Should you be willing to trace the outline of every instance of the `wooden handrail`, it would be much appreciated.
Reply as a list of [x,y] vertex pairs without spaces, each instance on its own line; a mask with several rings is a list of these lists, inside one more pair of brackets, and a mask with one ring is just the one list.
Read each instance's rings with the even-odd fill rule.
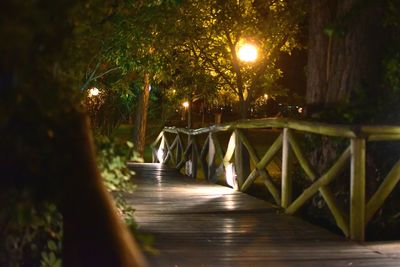
[[[191,161],[191,176],[196,177],[198,162],[200,162],[205,177],[210,181],[218,181],[218,174],[222,171],[226,174],[226,170],[235,168],[237,176],[232,185],[237,190],[246,191],[253,182],[259,177],[264,180],[264,184],[277,205],[281,206],[287,214],[293,214],[298,210],[315,194],[319,192],[330,210],[338,226],[347,237],[360,241],[364,240],[364,233],[366,225],[380,208],[394,188],[400,181],[400,162],[396,164],[370,200],[366,203],[365,194],[366,142],[377,141],[393,141],[400,140],[400,126],[378,125],[343,125],[279,118],[244,120],[230,123],[220,124],[198,129],[193,129],[170,127],[165,127],[152,145],[153,153],[153,161],[159,161],[156,146],[160,143],[158,150],[164,155],[161,163],[172,163],[176,168],[181,169],[187,161]],[[296,138],[296,131],[300,132],[349,139],[349,146],[325,174],[319,176],[304,154],[299,143]],[[280,129],[282,134],[269,146],[264,155],[259,156],[243,131],[245,129]],[[350,211],[348,215],[337,202],[334,192],[329,188],[329,184],[348,167],[350,165]],[[290,171],[290,164],[293,160],[297,160],[310,184],[304,191],[294,198],[292,190],[292,179]],[[277,155],[279,150],[283,150],[282,157],[281,184],[280,188],[268,173],[267,167]],[[228,144],[224,149],[218,140],[217,132],[232,132]],[[179,135],[184,134],[189,136],[186,148]],[[198,140],[200,135],[207,135],[204,142],[199,146]],[[177,135],[171,145],[167,139],[167,135]],[[172,156],[174,148],[176,153],[176,159]]]
[[372,141],[373,139],[386,140],[400,140],[400,126],[378,125],[354,125],[332,124],[317,122],[296,120],[292,119],[271,118],[269,119],[265,119],[243,120],[229,123],[214,125],[207,127],[197,129],[193,129],[170,127],[165,127],[163,131],[171,133],[181,133],[189,135],[199,135],[211,132],[215,132],[228,131],[236,129],[251,129],[274,128],[287,128],[304,132],[336,137],[351,138],[366,138]]

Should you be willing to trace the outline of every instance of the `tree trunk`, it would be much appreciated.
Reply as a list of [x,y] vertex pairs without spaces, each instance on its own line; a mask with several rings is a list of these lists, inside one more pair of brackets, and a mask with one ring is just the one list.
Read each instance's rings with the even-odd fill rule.
[[[383,18],[382,13],[384,1],[376,0],[310,0],[308,53],[307,88],[306,97],[308,115],[330,110],[336,111],[338,106],[342,108],[356,107],[364,104],[365,98],[376,99],[379,92],[379,85],[381,78],[380,70],[382,65],[383,54],[384,34],[382,27]],[[337,156],[340,145],[327,137],[322,137],[321,144],[311,154],[310,161],[318,173],[322,174],[332,163]],[[313,198],[312,204],[309,208],[310,216],[322,216],[329,220],[333,220],[330,212],[323,203],[321,196],[317,194]],[[344,188],[342,185],[335,185]],[[369,96],[363,98],[359,96]],[[336,224],[332,221],[332,225]]]
[[235,74],[235,82],[236,88],[232,88],[232,90],[236,93],[239,98],[239,105],[240,119],[247,119],[249,115],[249,107],[248,102],[247,100],[249,97],[251,92],[247,92],[247,99],[245,95],[246,90],[245,85],[244,78],[243,80],[243,75],[240,68],[240,61],[236,53],[236,50],[235,45],[232,41],[230,36],[229,33],[226,34],[229,44],[231,52],[232,62],[232,67]]
[[141,266],[147,266],[145,261],[131,235],[119,216],[109,194],[105,188],[96,165],[93,141],[92,142],[87,119],[82,116],[74,119],[69,123],[74,131],[65,134],[65,139],[58,140],[59,151],[68,156],[65,163],[66,168],[62,171],[63,177],[63,187],[62,210],[64,225],[63,254],[64,266],[68,267],[101,266],[116,266],[120,267]]
[[191,129],[193,125],[192,120],[192,105],[193,105],[192,101],[192,97],[190,95],[188,99],[188,105],[189,103],[187,110],[187,126],[190,130]]
[[240,119],[247,119],[249,116],[249,103],[248,98],[246,99],[241,95],[239,95],[239,97]]
[[382,46],[384,41],[382,26],[382,1],[338,0],[316,0],[310,2],[309,37],[309,45],[306,100],[308,105],[316,107],[318,110],[340,104],[351,105],[356,92],[360,90],[369,93],[376,94],[379,83],[381,62],[383,54]]
[[148,106],[150,91],[150,77],[149,73],[145,73],[144,78],[144,86],[141,92],[135,116],[134,131],[133,135],[134,143],[134,148],[143,158],[144,152],[147,121]]

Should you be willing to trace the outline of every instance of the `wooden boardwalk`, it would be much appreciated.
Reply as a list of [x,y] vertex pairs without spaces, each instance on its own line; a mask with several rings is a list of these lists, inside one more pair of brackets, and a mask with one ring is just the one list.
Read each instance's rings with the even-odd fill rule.
[[397,243],[368,245],[355,243],[294,217],[280,214],[276,208],[266,202],[228,188],[188,178],[169,168],[158,164],[129,164],[136,174],[133,180],[138,189],[127,198],[136,210],[135,215],[141,232],[153,235],[155,239],[154,247],[158,250],[158,255],[146,255],[152,266],[190,267],[201,266],[309,266],[327,267],[334,266],[400,266],[400,247]]

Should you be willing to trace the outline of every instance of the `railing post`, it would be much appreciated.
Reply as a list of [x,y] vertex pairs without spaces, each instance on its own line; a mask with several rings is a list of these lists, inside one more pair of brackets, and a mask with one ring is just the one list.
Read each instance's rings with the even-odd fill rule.
[[214,161],[216,152],[215,150],[215,146],[213,138],[213,134],[211,131],[209,134],[208,153],[207,153],[208,171],[208,175],[207,179],[210,181],[212,180],[215,173],[215,168]]
[[151,148],[152,150],[152,163],[156,163],[157,161],[156,152],[156,148],[152,146]]
[[160,145],[157,151],[156,150],[156,154],[157,160],[160,162],[158,163],[164,164],[164,160],[166,155],[165,154],[165,135],[163,132],[162,138],[160,142]]
[[182,160],[182,148],[183,150],[182,145],[183,147],[179,132],[177,132],[177,138],[176,136],[177,140],[176,153],[176,164],[177,162],[176,166],[178,166],[178,165]]
[[197,164],[198,160],[197,159],[198,157],[196,149],[196,140],[195,136],[190,135],[191,140],[192,138],[191,156],[191,163],[192,161],[191,168],[191,176],[192,178],[196,178],[197,176]]
[[205,140],[203,144],[199,154],[198,154],[203,172],[204,176],[204,178],[208,180],[208,172],[209,170],[207,160],[209,145],[210,140],[210,136],[208,136]]
[[240,130],[236,129],[235,132],[235,164],[236,174],[237,184],[238,188],[242,188],[242,186],[244,183],[250,172],[250,167],[249,154],[245,147],[241,141],[238,134],[236,133]]
[[364,241],[365,235],[365,167],[366,143],[365,139],[359,138],[351,139],[351,172],[350,195],[350,239],[358,241]]
[[292,180],[290,176],[290,167],[291,157],[289,139],[288,133],[289,131],[288,127],[283,129],[282,150],[282,156],[281,189],[282,190],[281,197],[281,203],[282,207],[286,209],[291,204],[292,200]]

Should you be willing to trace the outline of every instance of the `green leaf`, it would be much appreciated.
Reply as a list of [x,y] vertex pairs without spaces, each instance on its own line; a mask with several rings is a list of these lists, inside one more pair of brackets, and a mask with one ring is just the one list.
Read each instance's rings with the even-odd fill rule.
[[324,29],[324,33],[329,37],[332,37],[333,36],[335,31],[333,27],[331,26],[329,26]]
[[53,251],[57,251],[58,249],[57,245],[56,244],[53,240],[49,240],[47,243],[47,245],[49,249],[49,250]]

